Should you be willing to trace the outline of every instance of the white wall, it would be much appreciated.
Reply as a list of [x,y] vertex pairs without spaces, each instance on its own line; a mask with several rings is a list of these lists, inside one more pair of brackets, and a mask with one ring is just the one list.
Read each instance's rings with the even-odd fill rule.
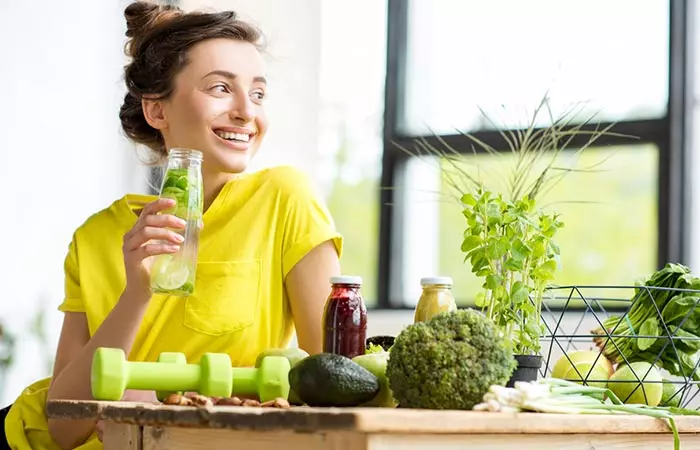
[[[56,309],[63,296],[63,259],[73,231],[90,214],[105,206],[128,191],[146,192],[146,173],[134,156],[134,149],[120,134],[118,111],[123,94],[122,68],[126,60],[123,54],[124,32],[123,9],[129,2],[125,0],[79,0],[71,3],[38,0],[31,2],[0,2],[0,93],[3,107],[0,111],[0,176],[4,194],[0,235],[5,236],[0,263],[0,282],[3,288],[0,304],[0,318],[19,339],[15,363],[0,394],[0,406],[13,401],[26,385],[49,374],[44,355],[52,359],[59,333],[62,316]],[[288,1],[247,1],[181,2],[185,10],[200,5],[234,8],[263,27],[269,39],[271,94],[268,109],[273,123],[265,145],[254,167],[291,163],[313,172],[318,132],[318,71],[320,38],[320,0]],[[48,345],[43,346],[30,336],[28,328],[42,300],[46,302]]]
[[3,106],[0,110],[0,179],[4,185],[3,218],[0,222],[0,233],[3,237],[3,256],[0,260],[0,282],[3,286],[0,317],[19,338],[15,364],[0,398],[0,404],[12,401],[24,385],[47,374],[42,347],[28,335],[27,329],[42,300],[47,302],[48,353],[53,353],[62,317],[56,308],[62,298],[63,282],[62,264],[72,232],[89,214],[106,205],[127,190],[143,190],[144,172],[137,170],[132,148],[119,134],[118,110],[122,94],[121,74],[123,23],[118,19],[124,2],[80,0],[70,3],[39,0],[34,2],[0,2],[0,11],[0,87]]

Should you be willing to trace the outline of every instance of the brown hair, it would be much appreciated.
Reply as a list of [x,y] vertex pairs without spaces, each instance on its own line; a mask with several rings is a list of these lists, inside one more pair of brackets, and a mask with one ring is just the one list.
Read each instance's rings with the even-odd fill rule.
[[160,5],[138,0],[126,7],[124,14],[127,24],[125,53],[133,59],[125,68],[125,80],[127,91],[119,115],[123,130],[130,139],[151,149],[159,161],[167,156],[163,137],[159,131],[148,124],[144,116],[142,105],[142,97],[165,99],[172,94],[174,87],[174,78],[188,63],[188,51],[195,45],[205,40],[220,38],[228,38],[251,43],[262,51],[262,33],[254,26],[239,19],[234,11],[216,12],[184,12],[174,5]]

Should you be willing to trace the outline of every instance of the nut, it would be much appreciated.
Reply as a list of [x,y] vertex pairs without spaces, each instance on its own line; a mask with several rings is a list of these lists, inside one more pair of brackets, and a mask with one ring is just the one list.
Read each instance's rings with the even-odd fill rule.
[[236,397],[223,397],[225,398],[221,398],[216,401],[216,405],[229,406],[239,406],[243,404],[243,402],[240,398]]
[[193,404],[192,400],[182,395],[178,394],[168,394],[163,401],[164,404],[172,405],[185,406],[190,406]]
[[277,398],[273,400],[271,400],[261,404],[262,407],[272,407],[276,408],[285,409],[290,408],[290,404],[289,403],[286,399],[282,398]]
[[194,395],[190,397],[190,398],[193,404],[197,406],[213,406],[213,402],[212,401],[209,397],[202,395]]
[[260,402],[258,400],[250,399],[245,399],[242,404],[243,406],[247,406],[256,407],[260,406]]

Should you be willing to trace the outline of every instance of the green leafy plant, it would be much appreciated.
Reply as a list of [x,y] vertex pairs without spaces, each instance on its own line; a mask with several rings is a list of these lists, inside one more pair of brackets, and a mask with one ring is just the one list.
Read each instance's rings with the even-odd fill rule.
[[540,348],[539,339],[543,331],[540,321],[543,294],[548,283],[552,281],[557,268],[560,250],[553,239],[557,231],[563,224],[556,213],[549,214],[535,208],[535,202],[527,196],[513,202],[504,199],[502,194],[494,194],[490,191],[479,188],[462,196],[467,224],[462,249],[470,263],[472,272],[485,279],[482,291],[475,300],[476,306],[485,308],[487,315],[510,338],[514,353],[519,355],[538,352]]
[[[515,154],[514,163],[503,172],[492,173],[468,160],[464,152],[451,147],[439,136],[433,136],[438,145],[425,138],[416,138],[414,150],[398,147],[413,156],[431,156],[436,158],[443,177],[454,193],[466,220],[462,248],[474,274],[483,279],[483,290],[474,301],[508,338],[515,355],[537,354],[540,349],[540,337],[542,333],[541,312],[544,293],[559,267],[560,251],[555,239],[557,231],[564,226],[560,216],[547,205],[542,204],[542,199],[567,175],[573,172],[597,172],[606,159],[586,167],[580,167],[578,161],[581,154],[604,135],[624,136],[610,131],[613,124],[602,127],[593,124],[595,115],[584,116],[579,104],[555,117],[545,94],[524,129],[499,133],[508,152],[502,152],[471,134],[456,130],[471,144],[471,152],[489,155],[496,162],[506,154]],[[539,128],[540,116],[546,114],[550,125]],[[496,129],[502,129],[482,110],[485,120]],[[562,154],[566,151],[567,164],[562,163]]]

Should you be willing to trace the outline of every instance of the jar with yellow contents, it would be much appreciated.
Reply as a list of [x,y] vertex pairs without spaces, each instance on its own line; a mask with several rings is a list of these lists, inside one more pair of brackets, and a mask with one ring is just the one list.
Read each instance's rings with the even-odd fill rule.
[[427,321],[437,314],[443,312],[455,311],[457,308],[452,292],[453,279],[449,277],[425,277],[420,280],[422,288],[422,293],[416,307],[414,317],[414,323]]

